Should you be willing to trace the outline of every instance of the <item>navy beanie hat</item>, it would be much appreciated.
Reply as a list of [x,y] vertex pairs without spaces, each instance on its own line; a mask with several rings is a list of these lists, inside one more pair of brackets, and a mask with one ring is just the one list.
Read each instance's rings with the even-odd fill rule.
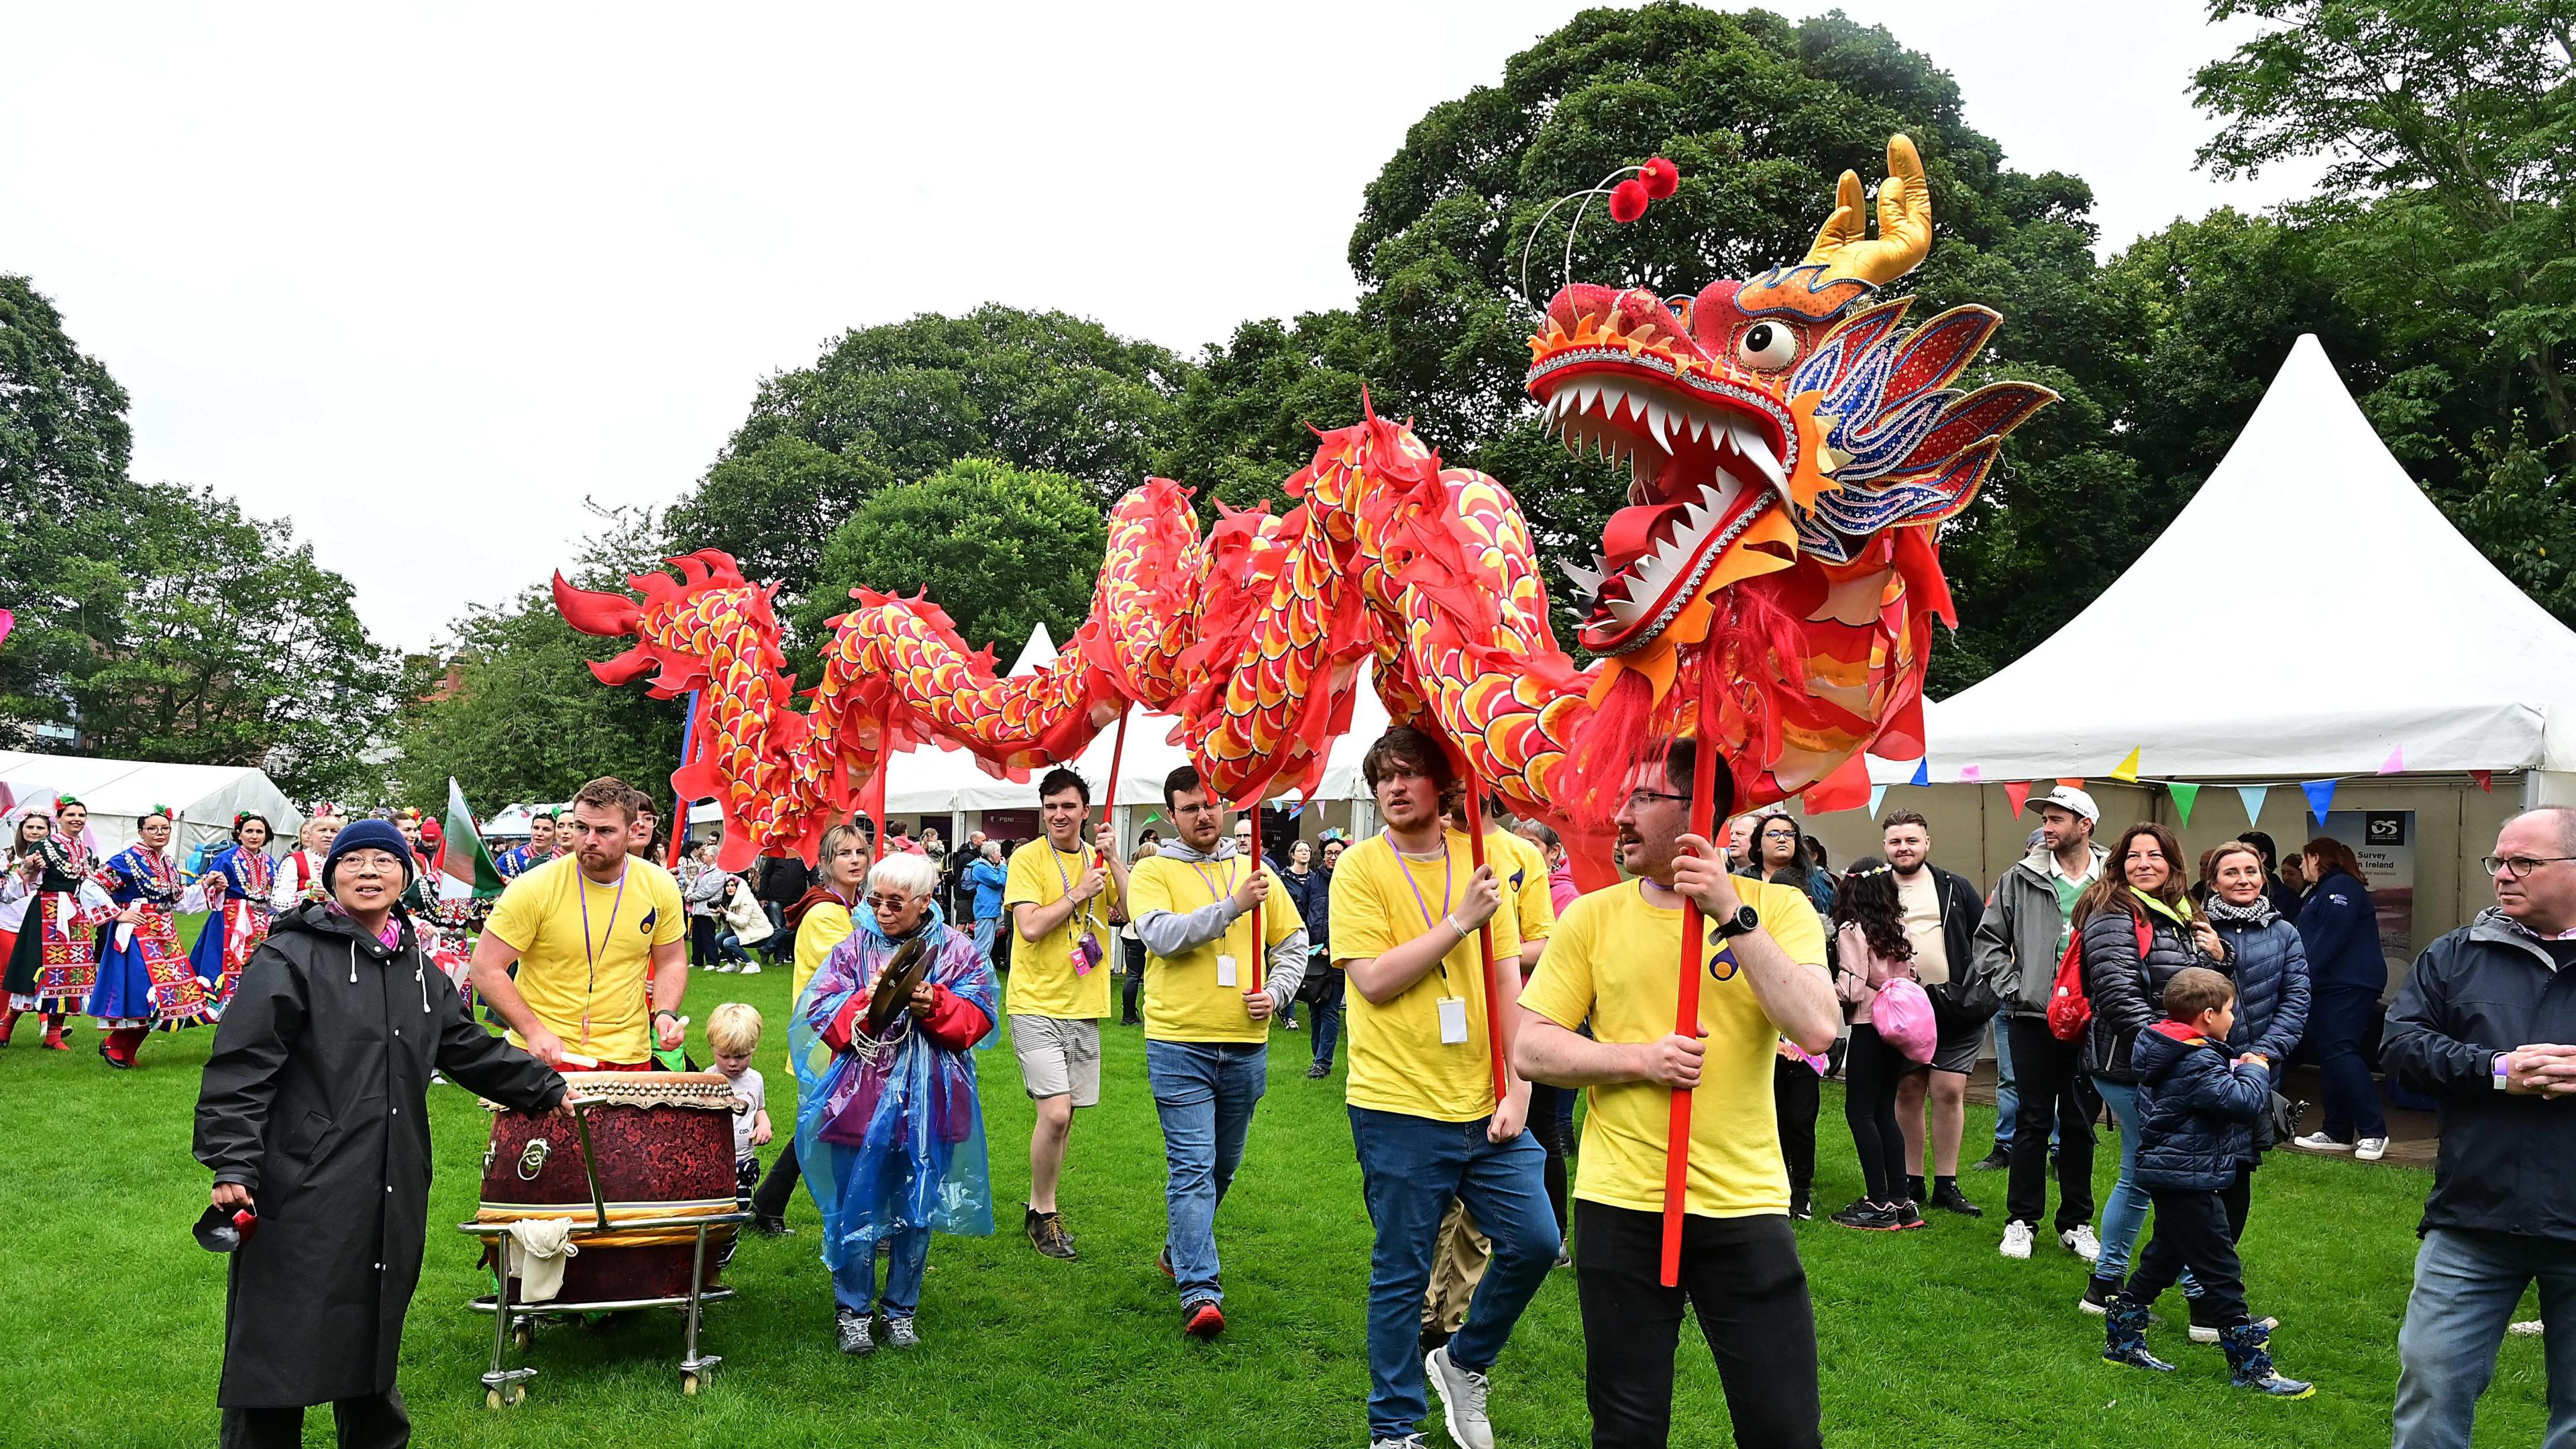
[[325,889],[330,890],[336,867],[344,856],[359,849],[380,849],[392,855],[401,863],[405,886],[410,883],[414,870],[414,859],[410,845],[395,825],[386,820],[370,818],[353,822],[342,829],[335,838],[323,865],[321,879]]

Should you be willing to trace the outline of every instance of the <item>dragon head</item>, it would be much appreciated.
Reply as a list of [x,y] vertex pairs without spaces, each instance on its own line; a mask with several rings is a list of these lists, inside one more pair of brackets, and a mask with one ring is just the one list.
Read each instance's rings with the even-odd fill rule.
[[1894,335],[1908,302],[1873,302],[1880,288],[1909,272],[1929,253],[1932,213],[1916,148],[1901,134],[1889,141],[1876,238],[1870,238],[1859,177],[1842,174],[1835,208],[1804,259],[1748,281],[1720,280],[1689,298],[1664,299],[1648,289],[1569,284],[1549,302],[1525,384],[1569,449],[1629,464],[1629,504],[1610,519],[1592,568],[1562,565],[1589,602],[1578,636],[1586,647],[1669,685],[1672,648],[1708,637],[1712,600],[1724,586],[1789,567],[1803,554],[1846,563],[1867,551],[1871,536],[1899,524],[1934,524],[1966,507],[2004,435],[2054,394],[2014,382],[1963,396],[1945,386],[1973,360],[1999,319],[1984,308],[1960,308],[1905,336]]

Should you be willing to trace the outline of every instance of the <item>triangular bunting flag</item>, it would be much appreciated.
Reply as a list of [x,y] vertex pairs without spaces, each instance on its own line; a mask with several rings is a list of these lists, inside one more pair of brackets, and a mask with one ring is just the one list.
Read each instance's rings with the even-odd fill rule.
[[2081,790],[2086,788],[2086,782],[2084,778],[2078,777],[2061,777],[2056,783],[2062,784],[2074,789]]
[[2141,765],[2142,746],[2132,749],[2111,772],[2111,778],[2127,783],[2134,783],[2138,782]]
[[2303,782],[2301,787],[2308,800],[2310,811],[2321,824],[2329,811],[2338,781],[2331,779]]
[[2236,789],[2247,813],[2249,827],[2257,823],[2268,793],[2268,786],[2241,786]]
[[2026,802],[2034,787],[2032,782],[2008,782],[2003,787],[2016,819],[2021,816]]
[[1928,771],[1928,755],[1918,760],[1917,769],[1907,783],[1917,786],[1926,786],[1930,783]]
[[1974,764],[1969,764],[1961,767],[1960,778],[1963,782],[1982,782],[1981,766]]
[[2378,769],[2379,774],[2395,774],[2404,772],[2405,766],[2402,743],[2392,749],[2391,753]]
[[457,887],[453,892],[442,890],[442,895],[471,896],[478,899],[499,897],[506,884],[481,837],[460,786],[452,776],[446,818],[444,823],[445,843],[440,855],[441,873]]
[[2492,794],[2493,771],[2489,770],[2472,770],[2468,772],[2475,783],[2485,792]]
[[1812,815],[1856,809],[1871,799],[1866,755],[1855,754],[1822,780],[1808,786],[1801,796],[1806,812]]
[[2169,783],[2167,788],[2174,801],[2181,824],[2188,827],[2197,796],[2202,787],[2196,784],[2175,782]]
[[1876,819],[1884,799],[1888,786],[1873,784],[1870,789],[1870,795],[1868,803],[1868,811],[1872,819]]

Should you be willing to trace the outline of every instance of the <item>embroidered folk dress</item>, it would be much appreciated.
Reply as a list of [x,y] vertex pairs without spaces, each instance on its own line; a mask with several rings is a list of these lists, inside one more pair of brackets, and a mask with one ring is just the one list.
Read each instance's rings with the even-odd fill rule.
[[209,994],[218,1010],[231,999],[244,966],[271,929],[276,865],[265,852],[236,844],[218,853],[209,863],[204,880],[223,877],[224,895],[214,907],[190,955],[197,977],[209,985]]
[[56,836],[38,846],[44,868],[12,951],[4,980],[11,1009],[52,1014],[84,1010],[97,978],[97,928],[115,914],[116,908],[104,887],[92,878],[96,862],[79,842]]
[[176,861],[139,843],[109,859],[95,878],[118,908],[138,904],[141,918],[130,926],[113,920],[100,929],[97,982],[88,1000],[87,1013],[109,1029],[144,1028],[167,1031],[213,1023],[220,1015],[207,987],[177,943],[176,915],[207,911],[209,904],[203,881],[182,885]]

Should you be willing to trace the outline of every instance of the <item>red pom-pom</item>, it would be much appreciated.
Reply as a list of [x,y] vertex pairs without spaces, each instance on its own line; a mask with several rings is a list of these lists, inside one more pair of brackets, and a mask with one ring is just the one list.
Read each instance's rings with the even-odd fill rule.
[[1666,158],[1655,156],[1642,166],[1639,178],[1650,199],[1657,200],[1668,198],[1676,191],[1680,175],[1677,166]]
[[1614,222],[1624,224],[1636,221],[1647,211],[1650,198],[1647,188],[1637,179],[1631,178],[1621,182],[1611,190],[1608,209]]

